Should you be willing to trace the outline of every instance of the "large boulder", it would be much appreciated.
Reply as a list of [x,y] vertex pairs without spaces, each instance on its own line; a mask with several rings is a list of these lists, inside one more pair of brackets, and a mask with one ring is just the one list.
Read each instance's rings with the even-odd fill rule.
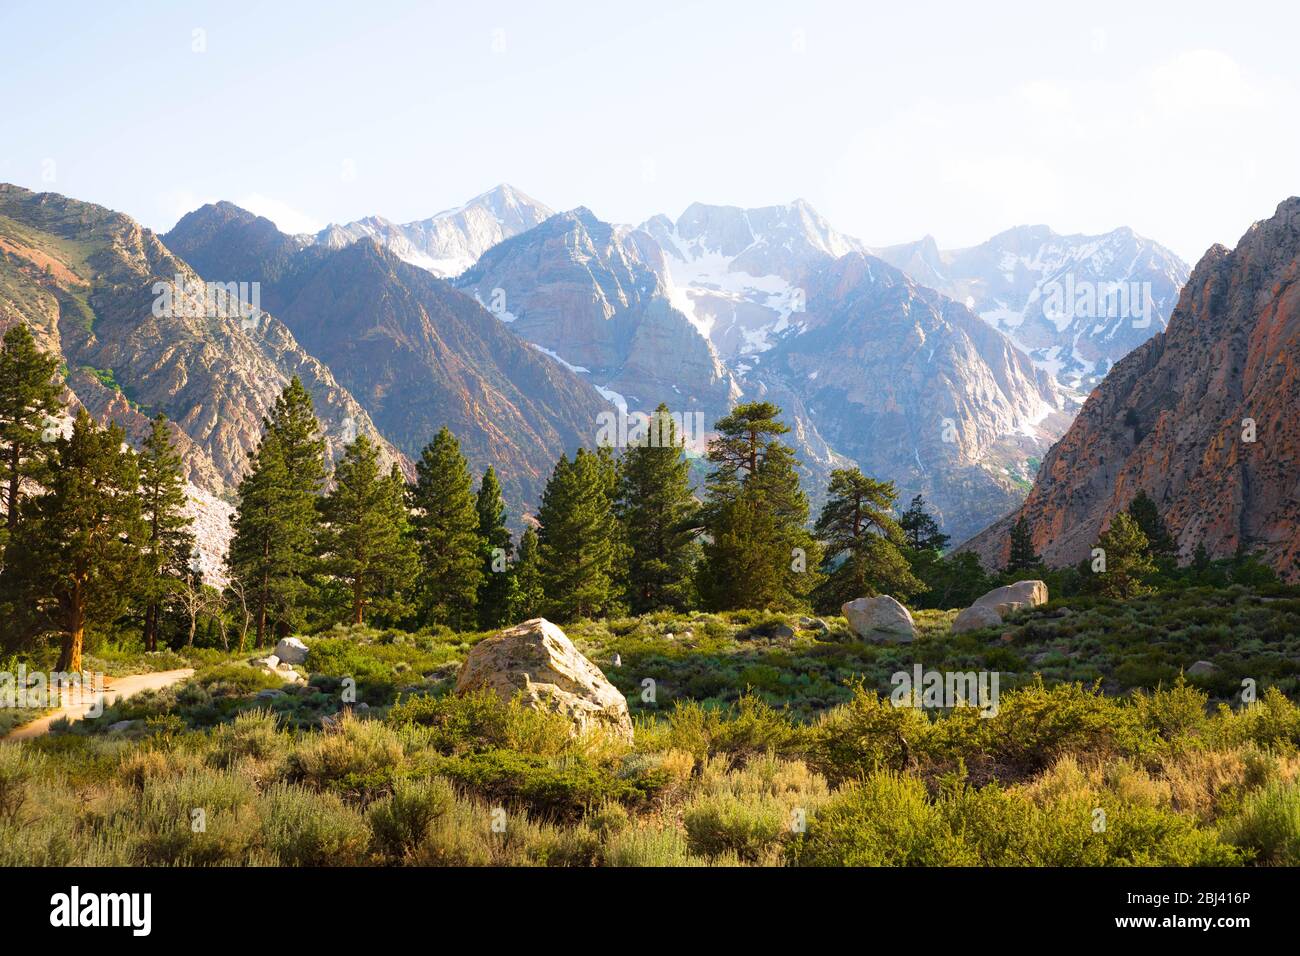
[[547,620],[540,618],[527,621],[480,642],[472,648],[461,669],[455,689],[459,695],[487,688],[506,701],[521,693],[529,706],[561,713],[571,720],[575,735],[594,728],[606,728],[631,743],[633,728],[626,700],[595,665],[580,653],[560,628]]
[[856,599],[842,605],[841,611],[853,633],[864,640],[879,640],[897,643],[910,643],[916,638],[916,629],[908,609],[889,595]]
[[291,665],[301,664],[306,661],[309,651],[307,645],[297,637],[285,637],[278,642],[273,653],[279,662]]
[[1001,618],[1023,607],[1045,604],[1048,600],[1048,588],[1042,580],[1025,580],[994,589],[979,598],[972,606],[979,606],[991,608],[996,611]]
[[1001,616],[994,607],[976,604],[961,611],[954,620],[951,627],[951,632],[955,634],[963,633],[1001,624],[1002,620]]

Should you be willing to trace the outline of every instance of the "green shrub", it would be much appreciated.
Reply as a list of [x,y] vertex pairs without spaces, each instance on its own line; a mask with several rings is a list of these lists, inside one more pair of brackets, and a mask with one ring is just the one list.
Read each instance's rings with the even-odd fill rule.
[[284,866],[347,866],[365,863],[370,832],[363,818],[332,793],[320,793],[293,785],[279,784],[272,788],[259,804],[261,838],[267,850]]
[[1234,845],[1254,853],[1259,862],[1293,866],[1300,865],[1300,784],[1276,781],[1247,797],[1240,815],[1225,826],[1225,838]]
[[952,830],[938,809],[927,800],[924,786],[918,779],[891,772],[878,772],[841,790],[808,820],[806,834],[798,835],[789,845],[789,858],[794,864],[808,866],[921,866],[974,865],[980,863],[977,852]]
[[789,815],[785,806],[774,799],[751,795],[740,797],[729,794],[702,798],[688,807],[683,816],[690,852],[713,857],[731,850],[741,861],[759,863],[769,851],[773,850],[790,827]]
[[368,814],[375,848],[380,855],[393,862],[400,862],[414,852],[427,838],[436,821],[450,810],[455,801],[455,794],[446,781],[435,779],[398,783],[391,795],[373,804]]

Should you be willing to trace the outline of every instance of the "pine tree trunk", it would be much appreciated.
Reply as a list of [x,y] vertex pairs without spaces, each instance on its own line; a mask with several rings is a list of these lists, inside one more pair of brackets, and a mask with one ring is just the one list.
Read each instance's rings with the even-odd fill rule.
[[74,588],[73,602],[68,615],[67,629],[65,633],[59,661],[55,669],[61,673],[79,673],[82,669],[85,620],[84,622],[84,608],[81,604],[80,586]]
[[152,652],[157,650],[157,604],[152,602],[147,605],[145,615],[144,641],[146,652]]

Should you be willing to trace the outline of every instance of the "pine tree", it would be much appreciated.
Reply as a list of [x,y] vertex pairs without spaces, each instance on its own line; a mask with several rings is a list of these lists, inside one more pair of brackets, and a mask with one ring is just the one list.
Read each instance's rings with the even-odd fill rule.
[[1008,563],[1005,570],[1009,573],[1017,573],[1035,568],[1039,565],[1041,560],[1034,550],[1031,530],[1027,518],[1022,514],[1014,524],[1010,533],[1010,546]]
[[477,595],[479,627],[483,629],[497,628],[507,623],[511,615],[515,582],[510,562],[513,552],[512,538],[506,526],[506,511],[501,492],[501,488],[493,468],[489,465],[484,474],[476,499],[480,553],[481,582]]
[[239,505],[234,520],[234,535],[227,560],[232,575],[242,580],[255,615],[259,647],[271,626],[280,637],[304,622],[304,610],[315,592],[312,581],[319,522],[317,504],[324,477],[324,446],[309,395],[295,376],[276,401],[270,416],[264,419],[262,440],[251,458],[252,468],[239,484]]
[[898,518],[898,524],[903,533],[905,545],[916,552],[927,551],[941,551],[948,546],[950,538],[941,532],[938,522],[926,509],[923,496],[919,494],[912,499],[909,508]]
[[191,562],[194,538],[190,530],[191,518],[185,514],[187,499],[184,485],[182,457],[172,445],[165,415],[160,413],[153,419],[150,434],[144,443],[139,456],[140,492],[143,519],[149,531],[143,549],[145,570],[141,596],[144,603],[143,638],[146,651],[155,651],[164,607],[180,588]]
[[628,543],[627,572],[631,610],[638,615],[663,608],[682,610],[694,604],[694,567],[699,550],[692,524],[698,507],[693,498],[689,481],[689,465],[678,442],[675,422],[663,403],[655,411],[656,426],[651,428],[645,440],[628,448],[623,455],[617,493],[617,513]]
[[1148,542],[1145,535],[1135,519],[1124,511],[1113,516],[1107,531],[1101,535],[1097,545],[1105,555],[1105,570],[1097,574],[1095,589],[1102,596],[1123,600],[1147,593],[1153,590],[1145,584],[1145,579],[1158,570],[1150,555]]
[[532,619],[541,616],[545,603],[540,567],[539,539],[536,531],[531,526],[526,528],[520,540],[518,558],[513,569],[516,586],[513,593],[514,602],[510,619],[515,622]]
[[477,624],[477,597],[482,578],[479,521],[471,474],[454,435],[445,426],[424,449],[417,465],[417,480],[412,492],[413,520],[419,545],[423,591],[421,597],[421,617],[426,623],[447,625],[459,629],[473,629]]
[[6,513],[6,529],[11,532],[19,519],[24,488],[39,483],[56,435],[51,425],[53,416],[61,410],[60,387],[57,381],[58,359],[39,350],[28,327],[20,322],[5,333],[0,351],[0,488]]
[[321,502],[323,525],[320,546],[326,573],[347,586],[352,624],[364,624],[367,612],[390,618],[409,613],[411,607],[404,597],[418,570],[418,559],[406,509],[404,481],[395,469],[386,475],[381,472],[378,447],[363,433],[347,446],[334,471],[334,487]]
[[1129,505],[1127,512],[1137,523],[1142,530],[1148,541],[1151,554],[1158,562],[1172,564],[1176,562],[1176,546],[1167,529],[1156,505],[1145,490],[1140,490]]
[[833,611],[847,600],[884,593],[904,602],[922,591],[925,584],[915,576],[903,551],[905,534],[891,513],[898,496],[892,482],[876,481],[855,468],[833,470],[826,499],[814,531],[826,544],[825,580],[816,594],[816,606],[823,611]]
[[715,466],[706,482],[706,500],[700,514],[705,534],[697,580],[702,602],[716,610],[750,607],[790,608],[801,605],[820,577],[812,570],[820,561],[820,549],[807,527],[809,504],[800,487],[794,451],[777,439],[789,429],[776,419],[781,410],[769,402],[740,405],[715,425],[719,435],[710,442],[708,459]]
[[546,486],[539,511],[539,560],[546,615],[562,622],[581,617],[595,617],[615,604],[614,562],[617,554],[617,537],[607,467],[597,454],[580,448],[572,461],[562,455]]
[[81,671],[86,634],[107,626],[127,610],[129,597],[139,589],[143,563],[140,549],[148,534],[141,517],[136,454],[124,448],[125,434],[115,425],[101,429],[82,408],[76,416],[71,437],[55,441],[55,454],[45,479],[46,493],[24,502],[11,546],[16,575],[29,601],[62,633],[62,644],[56,672]]

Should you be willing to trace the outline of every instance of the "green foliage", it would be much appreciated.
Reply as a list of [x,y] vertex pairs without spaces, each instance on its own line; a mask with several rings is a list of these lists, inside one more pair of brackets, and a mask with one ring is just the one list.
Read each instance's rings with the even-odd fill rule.
[[1005,570],[1010,574],[1026,571],[1036,567],[1042,562],[1034,548],[1031,529],[1026,516],[1022,513],[1013,526],[1010,533],[1010,543],[1008,563]]
[[143,640],[146,651],[156,651],[165,608],[182,592],[187,579],[194,584],[199,576],[191,566],[194,543],[190,517],[185,512],[187,502],[182,457],[173,445],[166,417],[160,413],[152,420],[150,433],[139,455],[141,516],[147,528],[147,536],[141,547],[143,567],[140,598],[143,603]]
[[1136,520],[1125,511],[1114,515],[1107,531],[1102,534],[1097,545],[1104,553],[1105,569],[1097,574],[1093,589],[1103,596],[1119,600],[1125,600],[1152,591],[1146,582],[1157,570],[1149,549],[1147,538]]
[[234,520],[234,534],[227,559],[230,575],[241,583],[256,624],[257,644],[262,645],[271,631],[282,637],[305,622],[305,609],[315,596],[311,576],[315,569],[318,532],[317,500],[325,478],[324,445],[308,392],[295,376],[277,399],[270,415],[264,419],[262,440],[250,459],[251,468],[239,484],[239,504]]
[[418,568],[417,555],[405,505],[405,484],[395,466],[386,477],[380,472],[377,447],[363,434],[348,446],[334,470],[334,487],[320,503],[322,523],[319,548],[323,558],[323,570],[346,588],[351,623],[362,625],[368,612],[386,621],[398,618],[412,610],[408,595]]
[[509,562],[513,549],[512,537],[506,526],[506,512],[495,470],[490,465],[485,472],[476,499],[482,575],[477,597],[478,625],[481,629],[494,629],[509,623],[512,611],[519,604],[516,592],[517,583]]
[[908,508],[899,518],[897,523],[903,534],[905,544],[913,552],[942,552],[948,545],[950,537],[942,533],[937,521],[926,509],[923,496],[918,494],[912,500]]
[[666,608],[683,609],[694,604],[694,566],[699,554],[694,532],[696,506],[691,492],[688,462],[677,439],[676,424],[665,404],[657,406],[648,432],[641,441],[628,448],[621,459],[616,509],[629,543],[628,563],[629,603],[635,614]]
[[613,508],[614,485],[609,464],[600,454],[578,449],[572,461],[565,456],[559,460],[544,491],[539,513],[539,563],[546,615],[562,622],[598,615],[617,605],[616,562],[620,555],[620,540]]
[[797,461],[791,448],[777,439],[789,429],[776,419],[781,410],[769,402],[741,404],[716,424],[718,436],[710,442],[708,459],[714,467],[706,482],[706,499],[701,515],[705,538],[697,582],[703,604],[713,609],[756,608],[801,608],[818,582],[819,545],[807,528],[810,505],[799,484]]
[[130,599],[139,587],[143,569],[139,547],[148,535],[140,514],[139,473],[135,455],[124,447],[125,435],[119,427],[99,428],[82,408],[75,419],[72,436],[55,441],[55,458],[48,473],[46,494],[27,500],[7,549],[5,570],[31,608],[62,635],[62,649],[55,671],[80,671],[86,633],[105,628],[128,609]]
[[477,620],[477,600],[482,577],[478,514],[468,465],[461,453],[456,439],[445,426],[424,449],[416,465],[417,480],[411,495],[417,539],[419,543],[423,592],[421,599],[421,618],[427,624],[442,624],[461,628],[473,626]]
[[865,476],[857,468],[833,470],[827,492],[827,499],[815,527],[815,533],[825,544],[825,578],[815,594],[815,605],[824,612],[833,612],[847,600],[883,593],[905,601],[924,589],[924,584],[914,574],[902,550],[908,538],[891,513],[898,497],[892,482],[881,482]]

